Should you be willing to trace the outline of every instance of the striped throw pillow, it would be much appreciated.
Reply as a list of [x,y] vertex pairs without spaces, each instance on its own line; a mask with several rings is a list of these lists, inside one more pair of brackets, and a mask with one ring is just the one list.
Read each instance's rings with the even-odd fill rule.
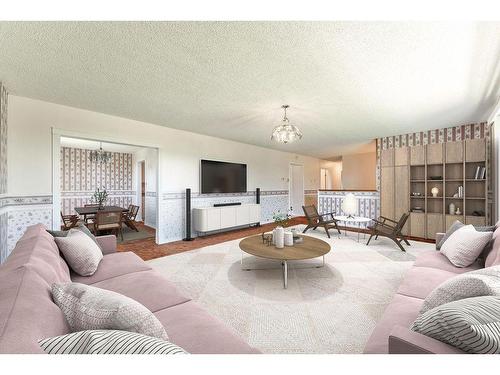
[[467,298],[445,304],[430,310],[418,317],[411,327],[412,330],[446,343],[456,347],[468,353],[485,354],[500,354],[500,296],[483,296],[481,297]]
[[48,354],[173,354],[189,354],[178,346],[167,341],[137,333],[117,330],[86,330],[50,338],[43,339],[38,341],[41,348]]

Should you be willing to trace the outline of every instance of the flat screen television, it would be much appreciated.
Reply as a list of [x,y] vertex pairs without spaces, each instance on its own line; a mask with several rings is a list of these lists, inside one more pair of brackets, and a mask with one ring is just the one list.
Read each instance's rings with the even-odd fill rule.
[[246,164],[232,163],[208,160],[201,160],[201,190],[202,194],[219,193],[238,193],[247,191],[247,168]]

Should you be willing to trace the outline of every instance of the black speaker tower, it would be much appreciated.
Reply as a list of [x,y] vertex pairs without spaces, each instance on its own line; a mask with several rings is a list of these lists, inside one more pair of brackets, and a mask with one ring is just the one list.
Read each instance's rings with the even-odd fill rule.
[[185,205],[186,207],[186,216],[185,214],[186,220],[185,226],[186,228],[186,237],[182,240],[185,241],[192,241],[193,239],[191,236],[191,190],[190,188],[186,188],[186,195],[185,193],[186,199]]
[[[256,188],[256,203],[259,204],[260,204],[260,188]],[[260,227],[260,222],[259,222],[255,225],[258,227]]]

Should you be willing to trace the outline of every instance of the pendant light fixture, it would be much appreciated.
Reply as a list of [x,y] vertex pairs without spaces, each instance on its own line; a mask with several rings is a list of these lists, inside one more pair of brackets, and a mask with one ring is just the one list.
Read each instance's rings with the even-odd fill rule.
[[102,164],[106,164],[110,162],[112,158],[112,153],[110,152],[104,151],[102,148],[102,144],[100,141],[100,145],[99,150],[94,150],[89,153],[89,158],[91,162],[93,162]]
[[284,116],[281,124],[274,128],[272,134],[271,139],[279,143],[287,144],[293,142],[302,138],[302,132],[295,126],[291,124],[287,116],[287,110],[289,107],[289,105],[281,105],[284,110]]

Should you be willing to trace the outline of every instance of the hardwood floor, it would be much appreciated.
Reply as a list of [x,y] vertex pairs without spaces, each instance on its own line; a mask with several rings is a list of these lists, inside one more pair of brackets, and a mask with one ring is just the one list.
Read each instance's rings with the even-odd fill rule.
[[[240,229],[227,232],[219,233],[196,238],[192,241],[177,241],[159,245],[155,243],[155,238],[142,239],[131,241],[117,245],[117,251],[132,251],[144,260],[149,260],[169,255],[171,255],[208,246],[249,236],[272,230],[276,224],[265,224],[259,227],[253,227]],[[303,216],[291,220],[290,225],[307,224],[306,220]],[[153,233],[156,231],[152,228],[148,227],[141,223],[137,223],[137,226]],[[425,240],[418,238],[408,237],[408,239],[426,242],[435,242],[432,240]],[[347,228],[347,230],[357,232],[357,228]],[[369,232],[361,228],[360,233],[367,233]],[[346,229],[339,225],[342,232]]]

